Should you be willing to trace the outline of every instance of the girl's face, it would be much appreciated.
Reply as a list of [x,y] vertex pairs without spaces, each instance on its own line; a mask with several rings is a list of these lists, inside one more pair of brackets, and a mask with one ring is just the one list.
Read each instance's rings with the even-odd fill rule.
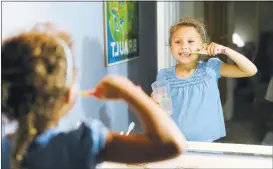
[[183,26],[174,31],[174,32],[171,39],[171,52],[173,56],[178,62],[180,64],[190,64],[194,62],[197,62],[198,58],[198,54],[190,54],[190,52],[196,52],[200,50],[202,50],[203,46],[202,39],[200,35],[196,29],[194,27],[190,26]]

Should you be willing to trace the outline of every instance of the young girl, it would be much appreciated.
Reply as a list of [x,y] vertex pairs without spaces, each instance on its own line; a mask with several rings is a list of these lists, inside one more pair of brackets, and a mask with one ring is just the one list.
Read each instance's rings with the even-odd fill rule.
[[[231,77],[235,78],[252,76],[256,74],[257,70],[254,64],[241,54],[227,47],[214,43],[207,44],[208,39],[205,27],[203,23],[190,17],[186,17],[181,19],[178,23],[172,26],[170,30],[170,34],[169,43],[173,57],[176,59],[177,63],[175,66],[165,69],[160,70],[157,76],[157,80],[161,80],[165,79],[169,82],[171,90],[171,95],[173,106],[173,112],[172,117],[184,134],[187,140],[192,141],[197,141],[212,142],[226,135],[224,120],[219,91],[217,82],[220,77]],[[237,65],[231,65],[224,63],[215,56],[220,53],[224,54],[235,62]],[[199,54],[205,54],[212,57],[207,62],[199,61]]]
[[[7,136],[2,139],[2,169],[17,169],[21,168],[36,169],[73,169],[77,168],[82,169],[95,168],[96,164],[105,161],[128,163],[135,163],[156,161],[174,157],[185,151],[186,145],[185,140],[179,129],[171,119],[146,95],[130,81],[125,78],[117,76],[107,76],[100,82],[91,94],[99,99],[120,99],[125,101],[134,109],[141,121],[145,132],[144,135],[137,134],[126,136],[109,131],[103,124],[98,121],[92,121],[92,126],[87,126],[83,124],[77,129],[73,131],[65,133],[57,130],[56,126],[58,122],[72,107],[76,98],[77,92],[75,88],[75,78],[73,78],[68,88],[66,84],[66,76],[70,76],[66,72],[68,66],[67,58],[72,56],[70,48],[71,46],[69,36],[62,32],[43,31],[35,29],[29,32],[22,33],[5,40],[2,46],[2,81],[1,85],[2,99],[2,105],[9,109],[5,114],[9,119],[17,120],[19,124],[17,131],[13,134]],[[75,74],[74,67],[71,74]]]

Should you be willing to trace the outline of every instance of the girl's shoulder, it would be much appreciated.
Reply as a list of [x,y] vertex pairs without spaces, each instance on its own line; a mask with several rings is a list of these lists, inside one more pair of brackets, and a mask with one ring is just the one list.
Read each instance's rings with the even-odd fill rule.
[[200,61],[200,63],[202,66],[201,67],[211,68],[215,68],[215,67],[220,65],[222,62],[219,58],[215,57],[211,57],[213,58],[209,58],[209,59],[204,61]]
[[215,57],[211,58],[210,58],[206,61],[202,61],[200,62],[200,66],[197,68],[201,69],[198,71],[204,71],[210,75],[211,76],[218,79],[219,78],[221,77],[220,72],[220,70],[222,62],[219,58]]
[[172,66],[172,67],[160,69],[157,75],[157,80],[166,79],[167,79],[171,78],[175,76],[174,72],[175,66]]

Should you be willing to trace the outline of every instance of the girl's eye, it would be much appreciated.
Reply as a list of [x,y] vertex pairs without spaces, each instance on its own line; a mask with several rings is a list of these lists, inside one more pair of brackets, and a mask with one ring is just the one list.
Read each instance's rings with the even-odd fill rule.
[[192,43],[195,41],[190,40],[187,42]]
[[175,43],[180,43],[180,41],[175,41]]

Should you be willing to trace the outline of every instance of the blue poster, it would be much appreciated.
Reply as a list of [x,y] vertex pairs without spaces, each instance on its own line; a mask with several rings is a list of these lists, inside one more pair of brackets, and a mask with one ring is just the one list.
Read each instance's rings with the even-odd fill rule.
[[110,2],[105,2],[105,37],[106,59],[106,66],[112,65],[134,59],[139,57],[139,29],[138,6],[138,2],[132,1],[114,1]]

